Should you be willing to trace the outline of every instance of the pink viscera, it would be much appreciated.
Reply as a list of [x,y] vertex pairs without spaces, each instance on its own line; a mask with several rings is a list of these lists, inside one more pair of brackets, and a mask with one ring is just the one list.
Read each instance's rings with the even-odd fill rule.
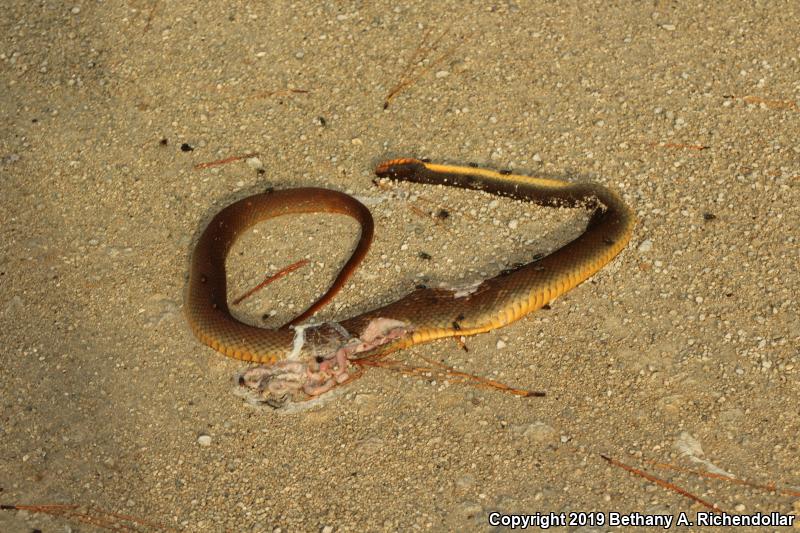
[[360,337],[351,339],[319,363],[290,360],[280,361],[271,365],[254,367],[245,371],[239,378],[239,384],[269,397],[281,398],[289,394],[301,391],[310,397],[319,396],[350,379],[350,375],[347,371],[351,355],[371,350],[406,335],[409,331],[404,323],[393,319],[380,318],[371,320]]
[[347,369],[349,363],[348,359],[350,355],[370,350],[403,336],[407,331],[404,323],[390,319],[381,318],[370,321],[359,339],[352,340],[337,350],[333,357],[327,358],[319,364],[319,370],[315,373],[308,370],[308,380],[302,389],[310,396],[316,396],[328,391],[338,384],[345,382],[350,378]]

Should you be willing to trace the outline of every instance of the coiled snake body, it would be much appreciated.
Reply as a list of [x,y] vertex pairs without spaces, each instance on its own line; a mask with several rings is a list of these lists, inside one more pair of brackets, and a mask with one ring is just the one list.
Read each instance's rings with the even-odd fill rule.
[[[341,288],[368,251],[373,232],[373,221],[368,209],[352,197],[336,191],[316,188],[300,188],[257,194],[231,204],[217,214],[199,238],[192,257],[184,308],[189,324],[199,340],[229,357],[270,365],[245,375],[242,380],[271,401],[317,395],[348,379],[347,362],[377,351],[394,350],[444,337],[473,335],[499,328],[517,320],[583,282],[612,260],[629,242],[636,217],[617,194],[596,183],[572,183],[554,179],[508,174],[477,168],[433,164],[415,159],[397,159],[380,164],[375,171],[379,177],[429,184],[439,184],[484,191],[547,206],[584,207],[592,211],[586,229],[580,236],[546,257],[512,269],[483,282],[467,293],[437,288],[419,288],[395,302],[342,321],[309,326],[296,326],[328,302]],[[266,329],[243,324],[231,315],[227,302],[225,259],[234,241],[251,226],[266,219],[288,214],[330,212],[352,216],[361,226],[361,235],[354,251],[327,292],[285,327]]]

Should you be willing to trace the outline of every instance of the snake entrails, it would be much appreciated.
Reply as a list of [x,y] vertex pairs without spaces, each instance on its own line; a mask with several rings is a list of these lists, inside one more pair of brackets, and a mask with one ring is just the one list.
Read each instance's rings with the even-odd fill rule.
[[[289,393],[312,397],[348,379],[348,361],[379,352],[399,349],[445,337],[474,335],[503,327],[536,310],[593,275],[616,256],[629,242],[635,222],[634,214],[616,193],[596,183],[573,183],[555,179],[524,176],[470,167],[439,165],[416,159],[396,159],[379,164],[375,171],[378,177],[429,184],[438,184],[483,191],[548,206],[587,208],[592,211],[584,233],[548,256],[505,271],[467,291],[420,287],[395,302],[336,323],[297,326],[329,301],[339,291],[366,254],[373,236],[373,221],[368,209],[355,199],[341,192],[318,188],[299,188],[261,193],[239,200],[220,211],[205,229],[194,248],[184,309],[191,328],[199,340],[229,357],[268,365],[246,375],[246,381],[272,400],[285,400]],[[225,261],[233,242],[255,223],[281,215],[316,212],[338,213],[352,217],[362,226],[359,242],[329,289],[303,313],[281,328],[267,329],[246,325],[232,316],[228,308]]]

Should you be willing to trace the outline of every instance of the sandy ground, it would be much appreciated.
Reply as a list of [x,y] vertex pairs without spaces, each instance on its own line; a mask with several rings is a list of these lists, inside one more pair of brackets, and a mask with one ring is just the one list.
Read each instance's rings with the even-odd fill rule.
[[[703,505],[605,462],[600,453],[651,472],[732,513],[800,512],[798,230],[800,226],[800,11],[796,2],[685,5],[671,1],[619,6],[528,2],[228,2],[88,2],[8,1],[0,9],[0,218],[0,341],[1,351],[0,503],[14,504],[75,503],[88,513],[117,512],[184,531],[304,531],[489,530],[488,513],[598,512],[695,514]],[[229,201],[268,187],[322,186],[351,192],[373,208],[378,229],[374,246],[358,274],[323,316],[340,319],[401,297],[419,282],[474,282],[532,254],[549,252],[582,230],[580,211],[546,210],[473,193],[407,185],[381,190],[370,182],[375,162],[400,155],[604,183],[621,192],[640,218],[630,247],[594,278],[542,310],[504,329],[468,339],[469,353],[445,340],[401,353],[402,361],[419,364],[418,354],[520,387],[547,391],[546,398],[524,398],[375,368],[315,410],[289,415],[251,407],[234,394],[232,376],[244,366],[196,342],[180,311],[192,241],[212,215]],[[249,319],[274,325],[306,306],[340,266],[357,234],[356,226],[332,215],[275,221],[240,242],[231,261],[233,293],[304,256],[313,263],[267,289],[241,310]],[[89,523],[23,511],[0,511],[0,531],[93,531]],[[650,461],[715,472],[786,490],[772,491],[655,467]],[[203,169],[197,164],[258,152],[264,173],[242,160]],[[437,221],[427,214],[445,208],[451,216]],[[605,531],[608,527],[572,526],[573,531]],[[406,79],[386,110],[386,96]]]

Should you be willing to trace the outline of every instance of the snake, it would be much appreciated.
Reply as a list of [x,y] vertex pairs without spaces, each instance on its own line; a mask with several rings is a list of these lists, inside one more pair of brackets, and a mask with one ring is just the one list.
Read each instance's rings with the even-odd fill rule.
[[[470,166],[435,164],[425,159],[405,158],[384,161],[375,168],[376,177],[390,180],[449,186],[485,192],[548,207],[585,208],[590,213],[583,233],[550,254],[507,269],[466,289],[418,286],[397,301],[337,322],[307,322],[314,314],[341,290],[368,252],[375,231],[370,210],[354,197],[331,189],[308,187],[266,191],[234,202],[217,213],[198,238],[192,254],[184,304],[187,321],[197,339],[228,357],[260,364],[239,376],[239,384],[252,390],[263,401],[274,407],[315,397],[352,378],[350,362],[379,353],[393,351],[447,337],[475,335],[501,328],[539,309],[594,275],[627,246],[635,225],[635,214],[616,192],[596,182],[575,182],[547,177],[536,177]],[[272,218],[303,213],[334,213],[351,217],[360,225],[360,235],[353,251],[329,287],[307,309],[281,327],[270,329],[247,324],[232,316],[227,299],[226,258],[235,241],[253,225]]]

